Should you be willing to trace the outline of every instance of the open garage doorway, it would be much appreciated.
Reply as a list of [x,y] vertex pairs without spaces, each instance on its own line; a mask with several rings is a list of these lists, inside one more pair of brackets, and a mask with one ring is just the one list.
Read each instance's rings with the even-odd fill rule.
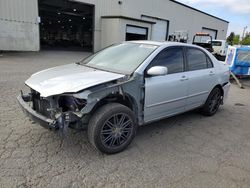
[[126,25],[126,41],[137,40],[147,40],[148,38],[148,28],[136,26],[130,25]]
[[93,51],[93,45],[94,15],[94,6],[73,1],[74,0],[38,0],[39,4],[39,15],[41,19],[40,28],[40,35],[41,49],[64,50],[72,50]]

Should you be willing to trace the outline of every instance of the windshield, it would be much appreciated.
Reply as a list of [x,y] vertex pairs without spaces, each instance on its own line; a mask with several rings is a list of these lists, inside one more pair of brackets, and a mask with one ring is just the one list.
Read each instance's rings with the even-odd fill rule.
[[250,51],[239,51],[238,54],[237,60],[240,62],[249,62],[250,64]]
[[128,43],[123,43],[121,44],[115,45],[107,48],[85,59],[81,62],[81,64],[94,68],[103,70],[113,72],[124,74],[132,74],[136,69],[158,46],[146,44]]
[[193,42],[196,43],[209,43],[210,42],[211,44],[210,40],[211,42],[211,37],[209,36],[197,36],[199,35],[195,36],[195,37]]
[[218,41],[212,41],[212,46],[222,46],[222,42]]

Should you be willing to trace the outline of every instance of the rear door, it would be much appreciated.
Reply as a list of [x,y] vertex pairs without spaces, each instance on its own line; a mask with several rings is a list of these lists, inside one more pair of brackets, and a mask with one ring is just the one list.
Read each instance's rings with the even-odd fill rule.
[[189,80],[188,81],[188,92],[187,105],[186,109],[192,109],[200,106],[204,104],[208,96],[211,91],[217,84],[216,70],[215,69],[211,60],[208,56],[203,50],[193,47],[187,47],[186,50],[187,70],[186,74]]

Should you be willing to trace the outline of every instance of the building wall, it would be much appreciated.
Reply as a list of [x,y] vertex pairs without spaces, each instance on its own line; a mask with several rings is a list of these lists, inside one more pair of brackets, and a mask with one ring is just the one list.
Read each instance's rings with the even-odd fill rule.
[[[169,28],[169,35],[175,31],[180,30],[188,30],[189,34],[189,42],[191,42],[194,34],[201,31],[203,27],[214,29],[218,31],[217,39],[226,39],[226,36],[228,27],[228,23],[205,14],[186,7],[170,1],[164,0],[136,0],[138,1],[130,0],[125,0],[122,6],[122,15],[132,17],[141,18],[141,15],[144,14],[150,16],[162,18],[170,21]],[[135,8],[132,7],[137,7]]]
[[[197,32],[201,31],[203,26],[204,27],[218,30],[217,39],[225,39],[228,27],[228,23],[183,6],[168,0],[122,0],[122,4],[118,4],[118,0],[70,0],[73,1],[95,5],[94,30],[94,51],[100,50],[105,42],[102,37],[102,31],[106,26],[102,27],[102,21],[101,16],[125,16],[140,19],[142,14],[149,16],[158,17],[164,19],[169,20],[169,34],[171,34],[177,30],[188,30],[189,34],[189,42],[191,42],[193,35]],[[0,50],[34,51],[38,51],[40,46],[39,31],[39,24],[37,23],[38,11],[38,0],[0,0]],[[114,39],[108,39],[111,41],[117,41],[117,34],[105,32],[103,35],[113,37],[114,34]],[[109,26],[113,28],[117,26]]]
[[121,13],[121,7],[118,3],[118,0],[71,0],[73,1],[80,2],[88,4],[95,5],[95,9],[94,28],[94,51],[97,51],[101,49],[102,40],[101,38],[102,32],[101,34],[102,28],[101,22],[102,24],[101,16],[114,15],[120,15]]
[[[135,1],[131,0],[127,0],[123,2],[122,15],[133,17],[141,18],[141,14],[162,18],[166,19],[170,21],[170,28],[169,32],[170,34],[177,30],[181,30],[188,29],[192,37],[196,32],[200,32],[202,29],[202,27],[205,27],[218,30],[218,39],[225,39],[227,33],[228,23],[189,8],[178,4],[171,1],[161,0],[146,0],[148,1],[143,0],[139,0]],[[136,7],[137,11],[133,11],[133,7]]]
[[159,18],[169,20],[169,34],[171,34],[175,31],[182,30],[188,30],[189,34],[189,38],[188,42],[191,43],[193,37],[197,32],[201,32],[203,27],[218,30],[217,35],[217,39],[226,39],[226,36],[228,27],[228,23],[200,12],[194,10],[171,1],[167,0],[123,0],[121,6],[118,2],[118,0],[75,0],[79,2],[83,2],[95,5],[95,27],[94,36],[95,36],[94,47],[95,51],[96,51],[102,48],[104,39],[101,38],[102,34],[102,25],[101,16],[108,16],[113,15],[118,16],[125,16],[140,19],[142,14],[145,15]]
[[134,25],[136,26],[148,28],[148,37],[150,38],[152,30],[151,28],[151,24],[147,23],[140,22],[132,20],[123,19],[119,18],[106,18],[102,19],[102,32],[101,37],[102,39],[101,48],[104,48],[112,44],[118,43],[125,40],[126,36],[126,26],[129,25]]
[[0,50],[15,51],[38,51],[40,47],[39,38],[39,27],[37,21],[38,13],[38,9],[37,0],[0,0]]
[[102,43],[101,44],[102,47],[105,47],[111,44],[117,43],[121,41],[122,40],[121,36],[120,25],[120,19],[102,19],[102,26],[101,31],[102,29],[101,39]]

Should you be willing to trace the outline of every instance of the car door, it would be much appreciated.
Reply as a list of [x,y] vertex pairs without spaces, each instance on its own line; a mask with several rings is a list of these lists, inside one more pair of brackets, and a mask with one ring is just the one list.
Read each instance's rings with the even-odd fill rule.
[[170,47],[172,48],[167,48],[160,52],[149,65],[145,71],[146,72],[151,68],[155,66],[163,66],[167,67],[168,71],[168,75],[158,76],[148,76],[145,73],[145,94],[144,117],[144,121],[148,122],[159,119],[179,113],[184,111],[185,109],[187,93],[187,78],[184,71],[185,70],[184,57],[184,51],[182,47]]
[[211,60],[207,54],[202,50],[194,47],[187,47],[186,50],[187,67],[187,71],[186,74],[189,80],[188,81],[188,91],[187,106],[187,110],[195,108],[200,106],[204,104],[209,94],[213,88],[214,87],[215,87],[217,82],[216,71]]

